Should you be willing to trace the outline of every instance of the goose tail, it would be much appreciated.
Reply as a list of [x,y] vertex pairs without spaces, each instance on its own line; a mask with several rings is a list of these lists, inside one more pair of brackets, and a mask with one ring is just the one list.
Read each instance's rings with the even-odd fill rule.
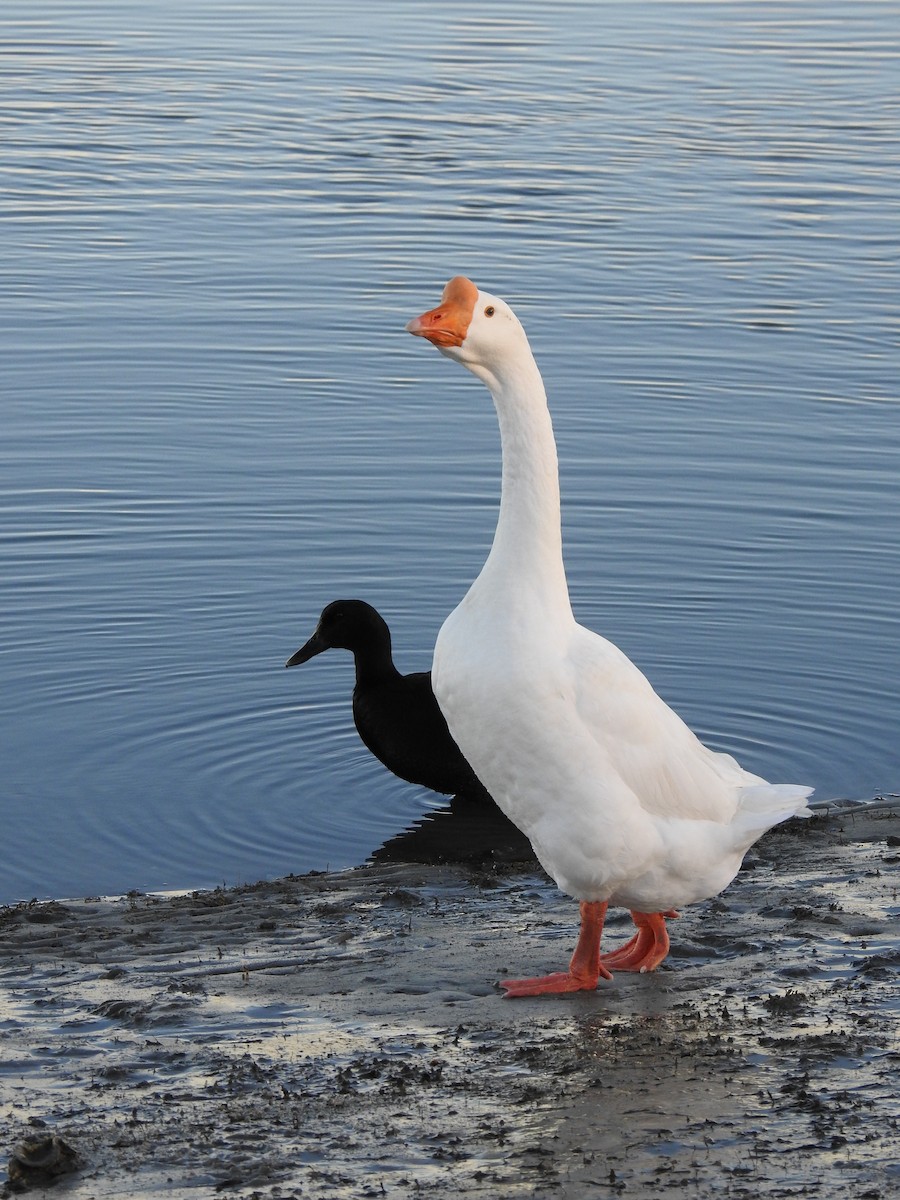
[[793,817],[809,817],[814,814],[805,802],[815,789],[806,786],[789,784],[754,784],[742,788],[734,824],[749,832],[761,833],[767,829]]

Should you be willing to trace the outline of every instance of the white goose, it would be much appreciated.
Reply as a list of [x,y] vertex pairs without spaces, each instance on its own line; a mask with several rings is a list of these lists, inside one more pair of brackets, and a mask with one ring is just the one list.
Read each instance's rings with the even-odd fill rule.
[[[745,770],[730,756],[708,750],[654,691],[645,677],[616,646],[578,624],[572,614],[563,562],[557,456],[543,382],[521,324],[507,304],[458,275],[446,285],[440,306],[410,321],[406,330],[433,343],[443,354],[468,368],[490,388],[500,423],[503,467],[499,518],[490,554],[476,581],[440,630],[434,653],[432,684],[454,739],[502,810],[529,837],[538,859],[560,889],[581,901],[581,931],[568,971],[532,979],[503,981],[508,997],[594,989],[610,967],[650,971],[669,950],[664,918],[676,907],[717,894],[736,876],[745,852],[768,828],[795,815],[810,815],[804,803],[812,789],[795,785],[772,785]],[[639,931],[623,949],[601,956],[600,939],[608,903],[629,907]]]

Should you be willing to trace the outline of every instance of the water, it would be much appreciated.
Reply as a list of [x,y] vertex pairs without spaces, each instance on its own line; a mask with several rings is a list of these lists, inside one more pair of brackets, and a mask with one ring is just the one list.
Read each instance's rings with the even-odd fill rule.
[[499,474],[498,435],[489,398],[475,380],[402,331],[457,271],[510,300],[526,325],[548,386],[560,450],[568,574],[578,618],[618,642],[705,740],[770,778],[814,784],[819,797],[868,797],[900,785],[900,542],[897,219],[900,214],[900,10],[890,4],[459,3],[440,12],[423,0],[327,9],[280,0],[255,3],[6,0],[0,20],[0,717],[4,862],[0,900],[199,886],[358,863],[438,800],[389,776],[358,744],[350,716],[351,661],[336,652],[290,673],[281,668],[331,598],[355,594],[377,605],[392,624],[400,669],[424,669],[439,626],[481,566],[494,528]]

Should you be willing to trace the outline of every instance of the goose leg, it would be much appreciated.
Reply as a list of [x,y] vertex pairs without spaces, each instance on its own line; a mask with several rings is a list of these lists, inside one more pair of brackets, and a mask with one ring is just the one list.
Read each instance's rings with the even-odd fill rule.
[[601,956],[601,964],[609,969],[647,973],[654,970],[666,957],[670,944],[665,922],[665,918],[676,918],[679,914],[672,909],[650,914],[632,910],[631,915],[637,930],[634,936],[621,947]]
[[580,902],[581,924],[578,941],[567,972],[558,972],[546,976],[516,980],[501,980],[500,984],[505,990],[505,998],[512,998],[544,994],[569,992],[595,989],[600,977],[611,979],[611,974],[601,962],[600,943],[607,906],[607,902]]

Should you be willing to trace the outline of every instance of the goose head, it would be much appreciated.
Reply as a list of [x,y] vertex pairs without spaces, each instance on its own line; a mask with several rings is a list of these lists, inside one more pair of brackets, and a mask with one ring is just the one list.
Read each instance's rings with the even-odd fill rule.
[[501,299],[478,289],[472,281],[463,276],[456,276],[445,286],[440,305],[409,321],[405,328],[410,333],[430,341],[441,353],[466,367],[492,388],[507,375],[517,362],[530,359],[531,355],[525,331],[512,309]]

